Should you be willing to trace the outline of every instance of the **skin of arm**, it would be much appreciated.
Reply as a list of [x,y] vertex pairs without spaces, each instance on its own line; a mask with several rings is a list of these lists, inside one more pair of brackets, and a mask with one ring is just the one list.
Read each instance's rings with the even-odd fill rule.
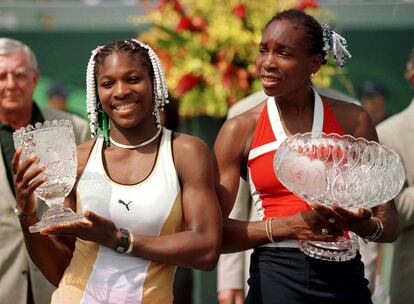
[[[377,242],[394,242],[398,236],[400,228],[397,211],[393,199],[389,202],[372,208],[372,213],[369,209],[361,208],[354,212],[342,208],[336,205],[331,209],[318,204],[313,207],[318,213],[322,217],[326,220],[330,218],[335,218],[338,229],[352,231],[362,237],[370,236],[375,230],[377,225],[371,216],[372,214],[383,222],[384,230]],[[362,137],[370,141],[374,141],[378,142],[378,138],[376,130],[368,114],[363,108],[356,105],[323,97],[328,100],[328,104],[334,113],[346,134],[350,134],[356,138]]]
[[185,231],[174,234],[157,237],[137,236],[133,253],[139,256],[164,263],[190,267],[209,271],[214,268],[218,260],[221,244],[221,214],[214,188],[214,179],[212,167],[211,153],[206,145],[200,139],[180,133],[174,141],[173,148],[177,172],[182,186],[182,202],[185,225]]
[[[56,286],[58,285],[64,272],[71,260],[75,242],[75,238],[70,236],[49,236],[38,233],[29,233],[29,226],[39,221],[38,217],[36,215],[30,216],[20,221],[24,237],[27,250],[32,260],[50,282]],[[42,165],[30,172],[26,170],[36,161],[36,157],[32,157],[19,165],[19,161],[22,150],[18,149],[15,154],[12,163],[15,174],[14,179],[17,207],[20,214],[32,214],[36,208],[36,202],[34,194],[34,190],[47,179],[43,178],[35,181],[28,186],[31,180],[45,170]],[[78,147],[78,178],[83,169],[88,151],[93,142],[91,141]],[[65,200],[65,205],[70,207],[76,211],[76,183],[72,190]]]
[[[362,237],[370,236],[377,228],[376,223],[371,217],[371,210],[360,208],[357,212],[352,212],[337,206],[330,208],[315,203],[312,211],[299,213],[293,216],[277,218],[272,221],[274,241],[281,241],[287,239],[307,239],[325,241],[331,241],[343,231],[352,231]],[[215,146],[216,176],[217,183],[216,187],[223,212],[223,216],[227,217],[234,203],[239,176],[244,174],[241,169],[247,157],[251,139],[256,124],[256,120],[261,109],[259,106],[244,114],[227,121],[218,135]],[[231,252],[249,249],[269,243],[266,233],[265,222],[261,221],[255,222],[238,221],[225,218],[223,222],[223,252]],[[363,137],[369,140],[378,141],[376,131],[366,111],[356,105],[323,97],[331,108],[345,132],[356,137]],[[373,208],[373,214],[381,220],[384,226],[384,232],[376,242],[392,242],[397,238],[399,231],[398,217],[394,203],[392,201]],[[330,237],[319,235],[322,228],[328,229]],[[336,219],[333,226],[328,220],[332,218]]]
[[[185,226],[184,231],[156,237],[134,234],[134,246],[131,254],[143,258],[162,263],[190,267],[205,270],[212,270],[218,261],[221,243],[221,214],[214,188],[213,174],[210,151],[206,145],[200,140],[191,136],[180,134],[173,141],[174,160],[178,177],[180,181],[182,190],[182,203]],[[88,210],[84,215],[88,221],[80,221],[72,224],[58,225],[41,232],[48,234],[69,234],[85,240],[93,241],[114,250],[122,234],[113,222]]]
[[[226,122],[221,129],[216,140],[214,150],[216,174],[216,189],[223,212],[223,252],[232,252],[244,250],[263,245],[270,242],[266,234],[265,221],[241,221],[227,218],[233,206],[237,191],[240,176],[244,176],[243,168],[250,146],[251,137],[254,131],[257,119],[263,105],[261,105],[245,113],[231,119]],[[273,237],[275,241],[281,241],[287,239],[309,239],[325,241],[333,241],[339,233],[336,228],[329,223],[324,221],[313,211],[306,211],[287,217],[275,218],[272,223],[273,231]],[[330,229],[330,236],[323,236],[319,233],[323,227]]]

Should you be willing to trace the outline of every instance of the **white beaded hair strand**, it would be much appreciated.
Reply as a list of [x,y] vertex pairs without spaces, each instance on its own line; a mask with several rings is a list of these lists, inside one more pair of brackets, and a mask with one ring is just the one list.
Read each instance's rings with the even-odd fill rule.
[[326,56],[331,55],[336,64],[342,67],[345,63],[347,59],[351,58],[351,54],[347,49],[347,43],[346,39],[338,34],[332,30],[331,26],[327,24],[322,24],[323,33],[323,37],[324,45],[323,49],[326,53]]
[[91,133],[91,137],[94,138],[97,134],[98,109],[96,94],[95,77],[95,58],[102,48],[102,46],[98,46],[93,50],[91,52],[91,56],[88,62],[86,76],[86,100],[87,112],[89,120],[89,124]]
[[[154,99],[154,104],[153,113],[157,127],[161,128],[159,112],[164,110],[164,106],[168,103],[168,91],[163,70],[159,59],[155,52],[147,45],[135,39],[130,40],[124,40],[125,44],[129,45],[133,51],[135,47],[134,42],[147,51],[150,59],[154,75],[153,85]],[[98,126],[98,106],[96,93],[95,76],[95,67],[96,57],[105,46],[99,46],[90,53],[92,53],[88,63],[86,77],[86,87],[87,111],[90,122],[90,128],[92,137],[97,136]]]
[[147,50],[152,65],[154,76],[153,86],[154,96],[154,107],[153,114],[155,117],[157,126],[160,127],[160,120],[159,111],[163,111],[166,104],[168,104],[168,91],[163,70],[160,61],[158,57],[151,47],[147,45],[136,39],[131,40],[136,43],[143,48]]

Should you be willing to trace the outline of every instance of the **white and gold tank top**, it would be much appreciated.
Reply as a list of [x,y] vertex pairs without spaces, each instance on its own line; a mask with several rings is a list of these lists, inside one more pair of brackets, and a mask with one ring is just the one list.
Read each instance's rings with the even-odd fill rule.
[[[171,131],[164,128],[156,161],[153,170],[146,179],[134,185],[122,185],[111,180],[105,171],[102,160],[103,138],[98,138],[92,151],[77,187],[77,210],[89,210],[101,216],[111,219],[118,228],[125,228],[134,233],[151,236],[157,236],[169,234],[182,230],[183,222],[181,199],[181,191],[172,156]],[[77,239],[74,253],[70,264],[66,270],[58,288],[53,295],[51,303],[89,303],[172,303],[172,286],[176,267],[155,262],[138,257],[117,253],[113,250],[88,241]]]

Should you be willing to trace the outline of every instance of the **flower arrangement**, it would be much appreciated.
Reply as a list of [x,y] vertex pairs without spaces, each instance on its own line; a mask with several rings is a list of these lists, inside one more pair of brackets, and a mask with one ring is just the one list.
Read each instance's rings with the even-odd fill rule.
[[[171,96],[179,101],[180,116],[189,117],[204,115],[215,117],[224,117],[229,107],[241,99],[261,89],[261,85],[257,75],[255,61],[258,54],[258,46],[265,23],[279,11],[294,7],[306,10],[317,18],[323,10],[319,6],[315,0],[261,0],[260,2],[244,0],[160,0],[156,8],[147,13],[152,26],[140,35],[139,39],[149,44],[157,52],[165,69],[167,81]],[[329,86],[331,77],[336,73],[336,68],[329,64],[323,66],[321,70],[313,79],[314,83],[323,87]]]

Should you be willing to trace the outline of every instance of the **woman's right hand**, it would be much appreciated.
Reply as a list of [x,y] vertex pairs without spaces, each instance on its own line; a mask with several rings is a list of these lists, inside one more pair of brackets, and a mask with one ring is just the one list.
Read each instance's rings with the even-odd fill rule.
[[288,237],[287,239],[309,240],[324,241],[335,241],[337,237],[343,235],[343,231],[337,229],[335,225],[326,221],[312,210],[309,211],[304,211],[288,217],[280,218],[283,222],[276,224],[274,220],[272,224],[275,239],[281,237],[281,234]]
[[22,148],[18,148],[15,153],[12,160],[12,166],[14,174],[14,184],[17,208],[18,212],[23,215],[28,215],[33,214],[36,210],[36,204],[34,194],[34,190],[47,180],[47,176],[34,180],[34,179],[45,170],[45,165],[40,165],[34,168],[29,171],[29,168],[37,161],[37,157],[34,155],[31,156],[26,160],[20,163],[20,159],[22,152]]

